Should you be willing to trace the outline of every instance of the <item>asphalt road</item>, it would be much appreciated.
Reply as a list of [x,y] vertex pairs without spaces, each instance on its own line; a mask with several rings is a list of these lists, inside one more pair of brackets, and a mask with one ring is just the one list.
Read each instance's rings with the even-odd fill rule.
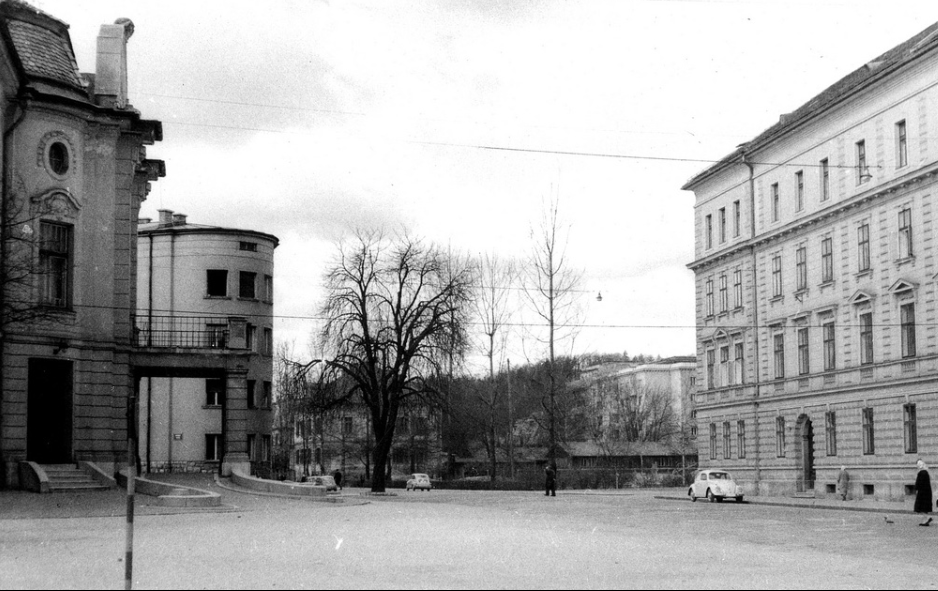
[[[433,491],[408,493],[343,506],[227,493],[224,501],[237,509],[229,512],[139,516],[135,526],[134,587],[141,588],[678,588],[709,589],[790,588],[866,589],[875,588],[935,588],[938,584],[938,526],[918,528],[916,516],[896,515],[890,525],[881,514],[744,505],[679,502],[654,499],[651,493],[610,496],[559,493],[555,499],[532,493]],[[123,584],[124,519],[120,517],[22,518],[5,520],[0,511],[0,588],[121,588]]]

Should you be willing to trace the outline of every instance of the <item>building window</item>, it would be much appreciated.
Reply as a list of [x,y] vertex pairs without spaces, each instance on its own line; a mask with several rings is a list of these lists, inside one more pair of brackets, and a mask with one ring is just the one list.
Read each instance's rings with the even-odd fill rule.
[[205,333],[208,348],[225,348],[227,343],[228,329],[227,324],[207,323]]
[[264,275],[265,289],[265,301],[269,302],[273,302],[274,293],[273,290],[273,277],[269,275]]
[[832,320],[822,324],[823,338],[824,360],[824,371],[833,371],[836,367],[835,329],[835,324]]
[[804,174],[802,170],[795,173],[795,189],[796,195],[797,211],[802,211],[804,208]]
[[806,247],[799,247],[796,251],[796,291],[804,291],[807,287],[807,262]]
[[49,166],[55,175],[63,176],[68,172],[70,164],[69,153],[68,149],[64,143],[60,142],[55,142],[50,145],[48,152],[48,158]]
[[904,445],[905,453],[917,453],[917,427],[916,404],[906,404],[903,406],[904,426]]
[[829,160],[826,158],[820,161],[820,185],[821,201],[827,201],[830,197],[830,175]]
[[863,455],[871,455],[875,453],[874,413],[873,415],[874,408],[870,407],[862,409],[862,428],[863,450]]
[[857,171],[857,185],[867,183],[871,178],[867,161],[865,141],[863,140],[856,143]]
[[798,346],[798,355],[799,375],[806,375],[810,373],[810,369],[809,365],[810,361],[809,348],[809,331],[808,327],[799,327],[797,332]]
[[240,271],[239,276],[239,297],[247,299],[256,299],[256,273]]
[[727,222],[726,215],[726,208],[719,208],[719,232],[720,244],[725,243],[726,239]]
[[253,409],[257,408],[256,397],[256,384],[255,380],[247,380],[247,406],[249,409]]
[[271,462],[272,440],[271,435],[267,434],[261,436],[261,443],[260,456],[259,461],[266,462]]
[[714,305],[713,282],[711,278],[706,281],[706,316],[714,316]]
[[731,384],[730,379],[730,370],[729,365],[730,361],[729,356],[729,346],[724,346],[720,348],[720,386],[726,386]]
[[734,366],[734,372],[735,376],[734,380],[735,384],[740,385],[744,384],[743,370],[744,364],[743,366],[744,347],[742,341],[734,344],[735,349],[734,354],[735,359]]
[[777,457],[785,457],[786,453],[785,428],[785,418],[779,415],[776,419],[776,435]]
[[896,124],[897,156],[897,168],[905,167],[908,163],[907,130],[906,123],[904,119]]
[[707,388],[711,390],[715,388],[714,384],[715,380],[714,374],[715,370],[715,349],[708,349],[706,354],[707,356]]
[[724,459],[730,459],[732,454],[731,453],[731,428],[730,423],[731,422],[727,421],[723,423],[723,455]]
[[239,244],[239,250],[242,251],[257,252],[257,243],[242,241]]
[[899,211],[899,258],[902,259],[908,258],[913,256],[912,233],[912,220],[911,211],[908,207]]
[[826,450],[827,456],[837,456],[836,422],[836,413],[833,411],[829,411],[825,413],[825,430]]
[[775,379],[783,379],[785,375],[784,368],[784,333],[780,332],[774,335],[774,361]]
[[746,457],[745,420],[737,420],[737,457],[740,459],[745,459]]
[[47,306],[61,308],[68,308],[71,304],[70,297],[70,279],[72,232],[72,228],[68,226],[46,222],[40,222],[40,242],[39,249],[41,280],[41,303]]
[[860,349],[861,364],[865,365],[873,363],[873,338],[872,315],[871,311],[859,314],[860,336]]
[[743,304],[742,276],[742,271],[738,269],[734,271],[734,288],[735,308],[742,308]]
[[775,255],[772,260],[773,297],[780,297],[782,294],[782,261],[780,255]]
[[727,278],[725,274],[720,276],[720,312],[723,313],[727,312],[729,306],[728,301],[728,287]]
[[205,461],[220,461],[222,456],[222,434],[205,434]]
[[257,461],[256,436],[255,434],[247,434],[247,452],[249,461],[253,462]]
[[716,423],[710,423],[709,428],[709,433],[710,437],[709,441],[710,445],[710,459],[717,459],[717,438]]
[[247,324],[246,331],[246,348],[250,351],[256,352],[257,348],[257,339],[256,337],[257,327],[251,324]]
[[353,431],[353,417],[343,417],[342,434],[347,436],[352,435]]
[[273,356],[273,334],[272,329],[268,328],[264,328],[264,347],[263,354],[267,356]]
[[870,249],[869,224],[863,223],[858,228],[858,272],[863,272],[870,269]]
[[733,229],[734,233],[734,237],[739,237],[741,232],[741,211],[740,200],[735,200],[733,206],[734,224]]
[[771,205],[772,209],[772,222],[776,222],[779,221],[780,200],[779,187],[778,183],[771,184],[771,197],[772,201]]
[[713,245],[713,234],[712,219],[712,215],[707,215],[705,219],[705,229],[706,245],[706,249],[711,249]]
[[207,296],[214,297],[228,297],[227,284],[228,270],[215,270],[211,269],[207,271]]
[[827,283],[833,281],[833,257],[832,238],[823,238],[821,244],[822,259],[821,272],[821,283]]
[[263,389],[261,402],[260,407],[267,409],[271,408],[272,400],[272,382],[268,381],[263,381]]
[[225,379],[206,379],[205,381],[206,403],[205,401],[206,406],[221,406],[223,402],[225,390]]
[[900,306],[900,319],[901,347],[902,357],[905,358],[915,357],[916,353],[915,324],[915,318],[914,303],[909,303]]

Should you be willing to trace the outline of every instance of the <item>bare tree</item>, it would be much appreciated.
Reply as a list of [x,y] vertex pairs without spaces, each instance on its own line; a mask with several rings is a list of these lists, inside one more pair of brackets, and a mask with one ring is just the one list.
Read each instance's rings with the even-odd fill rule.
[[547,395],[543,405],[548,424],[548,460],[551,465],[556,463],[558,439],[558,408],[557,399],[560,382],[556,366],[558,342],[574,336],[579,313],[575,297],[583,273],[570,267],[566,257],[568,232],[561,227],[558,202],[554,200],[550,202],[540,225],[531,232],[532,247],[524,291],[533,311],[547,326],[546,344],[548,348],[547,369]]
[[321,311],[326,323],[322,335],[324,344],[331,353],[329,364],[347,376],[352,383],[347,395],[358,394],[370,413],[374,437],[372,491],[383,492],[386,487],[386,472],[381,467],[387,465],[398,418],[405,400],[418,397],[427,400],[440,395],[432,377],[441,376],[451,354],[462,356],[466,346],[465,329],[473,279],[470,265],[454,267],[451,258],[441,249],[404,235],[389,239],[377,233],[359,233],[351,240],[339,245],[338,257],[326,276],[327,297]]
[[496,479],[497,469],[497,451],[500,446],[498,412],[501,401],[501,393],[496,374],[496,356],[499,365],[504,354],[507,340],[507,328],[511,310],[510,290],[515,274],[515,266],[512,261],[500,259],[497,254],[487,253],[478,261],[477,288],[475,303],[475,316],[481,329],[481,348],[488,360],[488,385],[478,393],[479,402],[485,409],[485,426],[482,439],[488,453],[491,465],[490,478],[493,483]]

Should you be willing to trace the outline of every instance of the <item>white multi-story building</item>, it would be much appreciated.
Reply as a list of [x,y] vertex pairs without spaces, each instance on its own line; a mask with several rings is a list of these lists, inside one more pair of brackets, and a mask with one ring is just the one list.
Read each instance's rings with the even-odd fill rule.
[[685,185],[696,194],[695,262],[697,309],[699,454],[701,465],[730,468],[758,494],[833,493],[838,469],[844,464],[851,474],[851,496],[900,499],[910,493],[916,459],[938,455],[938,341],[936,187],[938,167],[938,25],[934,25],[842,79]]
[[163,209],[157,222],[142,218],[138,227],[137,317],[139,358],[138,435],[141,463],[146,471],[216,471],[224,466],[245,468],[248,461],[256,473],[266,474],[271,457],[273,345],[273,257],[278,238],[261,232],[192,224],[182,215]]

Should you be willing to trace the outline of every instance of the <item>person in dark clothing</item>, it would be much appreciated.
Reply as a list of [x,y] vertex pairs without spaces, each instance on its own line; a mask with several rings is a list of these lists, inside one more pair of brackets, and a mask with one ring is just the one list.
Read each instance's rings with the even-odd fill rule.
[[338,489],[342,491],[342,486],[343,478],[342,473],[338,470],[336,470],[333,476]]
[[556,468],[552,465],[548,464],[545,469],[546,482],[545,485],[545,496],[556,496]]
[[[916,493],[916,498],[914,508],[915,513],[920,513],[926,515],[932,514],[932,506],[933,498],[929,472],[924,461],[918,460],[917,464],[918,472],[915,485]],[[919,524],[921,526],[929,526],[933,518],[929,516],[926,520]]]

